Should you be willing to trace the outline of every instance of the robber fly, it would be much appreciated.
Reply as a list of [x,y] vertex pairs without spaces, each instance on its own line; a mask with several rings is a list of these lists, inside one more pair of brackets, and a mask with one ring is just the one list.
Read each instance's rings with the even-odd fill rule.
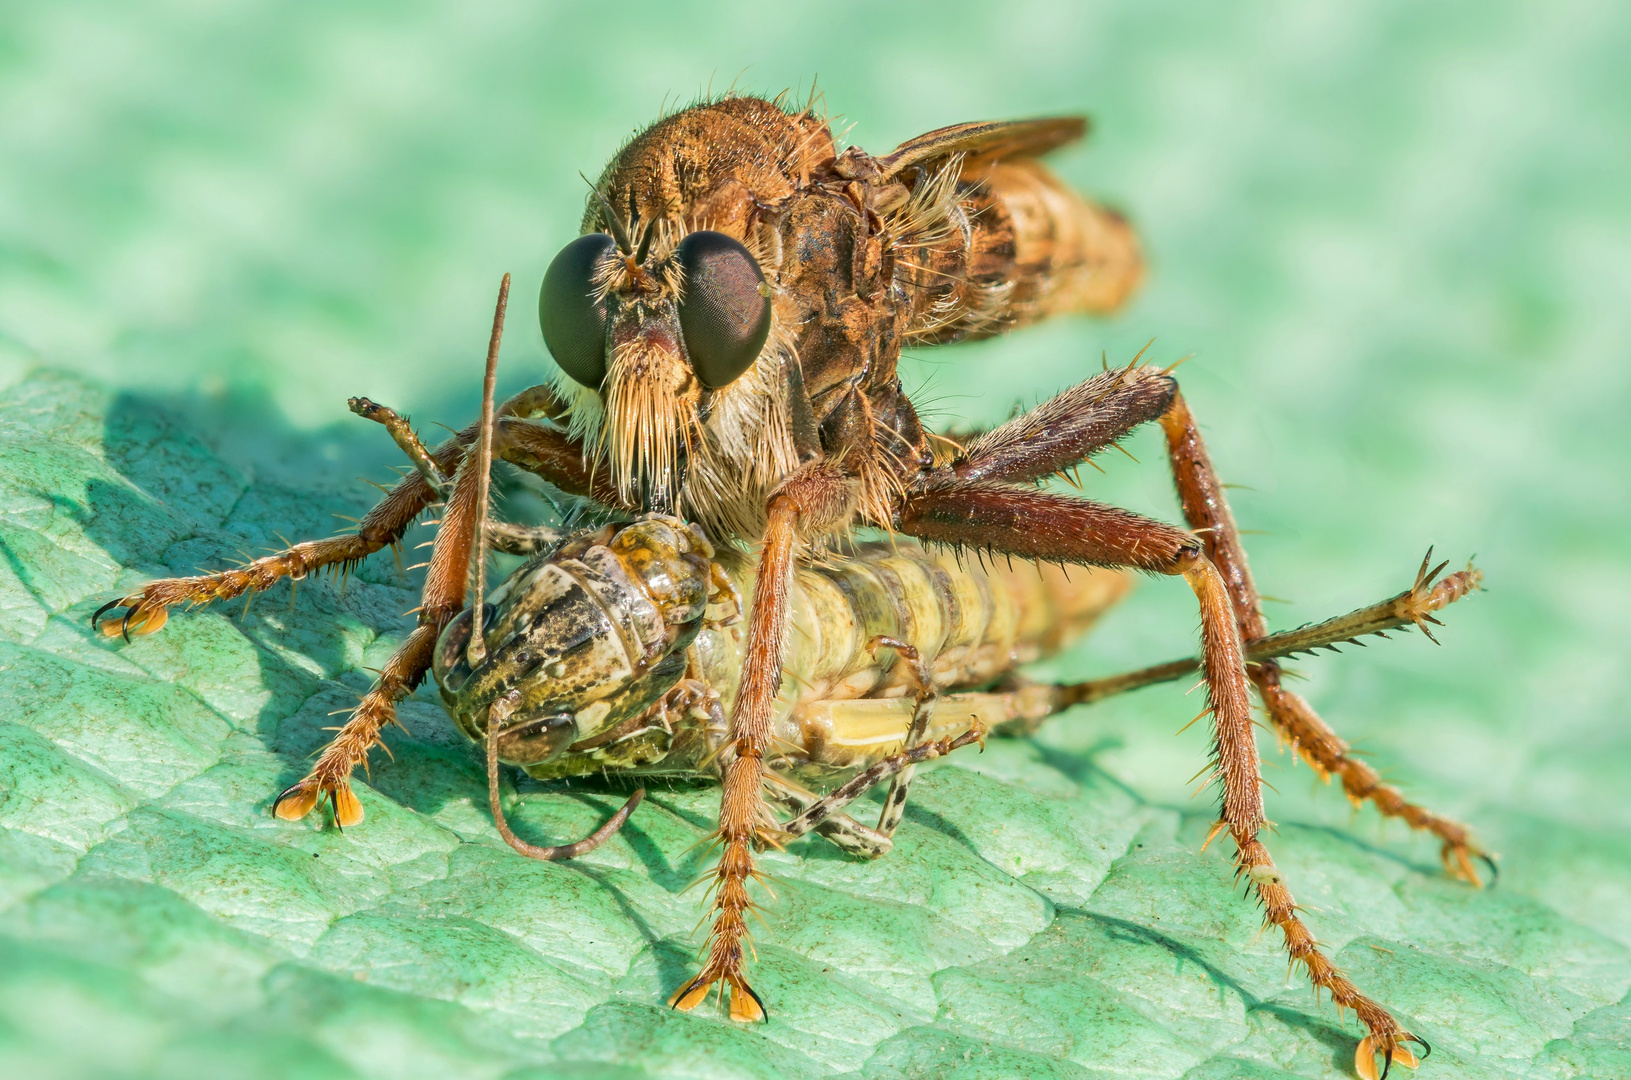
[[[1221,485],[1171,371],[1136,365],[1096,375],[1006,424],[961,442],[926,432],[896,373],[901,350],[1001,333],[1056,314],[1112,312],[1133,292],[1143,271],[1137,240],[1123,217],[1072,192],[1037,159],[1085,134],[1080,117],[953,125],[910,140],[882,157],[838,146],[824,115],[753,97],[727,96],[664,117],[623,146],[593,186],[580,232],[550,263],[538,297],[542,331],[557,368],[552,381],[491,405],[499,320],[490,347],[483,420],[432,453],[400,422],[378,412],[419,468],[365,517],[354,535],[307,543],[218,575],[158,581],[108,606],[125,608],[113,632],[152,632],[171,605],[236,595],[323,567],[343,566],[395,542],[428,504],[445,499],[417,625],[309,775],[278,800],[279,815],[298,818],[327,796],[343,825],[362,818],[348,779],[392,716],[393,704],[433,669],[440,635],[462,610],[485,611],[480,559],[472,598],[465,571],[486,537],[487,459],[493,454],[616,512],[669,514],[700,526],[715,544],[755,549],[738,679],[716,760],[722,787],[710,936],[701,972],[674,992],[673,1006],[694,1009],[716,984],[729,989],[731,1017],[748,1022],[766,1014],[747,981],[745,945],[755,847],[780,835],[766,798],[799,569],[864,525],[958,550],[1182,577],[1197,597],[1220,814],[1214,832],[1233,841],[1237,868],[1313,983],[1367,1025],[1355,1059],[1362,1077],[1415,1057],[1406,1043],[1424,1044],[1340,974],[1319,948],[1260,838],[1264,815],[1250,701],[1255,692],[1275,730],[1355,797],[1440,836],[1450,870],[1476,883],[1472,859],[1484,856],[1463,827],[1406,802],[1359,763],[1303,699],[1284,688],[1274,659],[1249,662],[1247,644],[1268,637],[1256,589]],[[1187,529],[1038,486],[1150,420],[1161,423]],[[486,660],[486,634],[469,633],[466,661],[474,672]]]

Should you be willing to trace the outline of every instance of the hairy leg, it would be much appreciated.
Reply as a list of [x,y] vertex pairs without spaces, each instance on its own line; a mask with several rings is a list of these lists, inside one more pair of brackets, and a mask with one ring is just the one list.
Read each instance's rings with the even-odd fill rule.
[[985,481],[1016,483],[1039,480],[1074,467],[1145,422],[1157,419],[1167,410],[1177,391],[1176,382],[1165,372],[1135,360],[1126,366],[1094,376],[1006,423],[969,441],[960,454],[941,472],[962,482]]
[[[1237,846],[1237,875],[1248,878],[1263,904],[1266,920],[1279,928],[1293,962],[1302,964],[1315,987],[1325,989],[1339,1008],[1352,1009],[1368,1029],[1356,1052],[1356,1069],[1362,1077],[1375,1078],[1375,1055],[1383,1057],[1385,1073],[1395,1060],[1413,1067],[1417,1059],[1404,1043],[1427,1044],[1401,1027],[1384,1008],[1361,993],[1320,950],[1312,933],[1298,916],[1295,902],[1262,843],[1226,816],[1213,830],[1228,828]],[[1261,605],[1231,511],[1194,419],[1182,397],[1177,395],[1161,421],[1166,436],[1170,463],[1187,523],[1205,538],[1208,557],[1219,567],[1241,635],[1253,640],[1268,636]],[[1354,800],[1373,799],[1382,813],[1398,815],[1415,827],[1432,829],[1443,841],[1446,866],[1455,855],[1458,865],[1475,881],[1467,855],[1472,850],[1464,827],[1406,803],[1396,790],[1381,784],[1374,770],[1348,756],[1347,747],[1301,697],[1283,688],[1279,664],[1267,659],[1253,666],[1250,676],[1277,730],[1320,772],[1342,776],[1345,788]]]
[[[1374,768],[1350,755],[1348,745],[1322,720],[1306,700],[1283,686],[1281,667],[1270,659],[1254,665],[1249,673],[1277,731],[1323,778],[1339,777],[1346,793],[1356,804],[1370,800],[1383,815],[1401,819],[1415,829],[1426,830],[1440,839],[1442,860],[1448,873],[1477,885],[1480,881],[1471,860],[1479,857],[1493,867],[1491,857],[1473,842],[1465,826],[1408,802],[1397,789],[1382,782]],[[1251,642],[1267,635],[1260,601],[1228,502],[1187,403],[1178,395],[1161,421],[1166,436],[1171,466],[1186,520],[1205,540],[1208,556],[1225,575],[1243,638]],[[1417,586],[1418,590],[1444,566],[1429,570],[1429,561],[1424,561]],[[1415,624],[1431,637],[1428,612]],[[1440,588],[1459,576],[1453,574]]]
[[[306,777],[280,794],[273,805],[276,816],[293,821],[308,814],[325,795],[330,799],[341,827],[360,823],[364,813],[348,782],[356,766],[364,765],[384,726],[395,721],[395,704],[417,687],[431,667],[435,646],[442,629],[463,608],[467,577],[481,519],[485,514],[485,478],[491,462],[478,454],[468,454],[460,461],[434,544],[418,616],[418,626],[391,657],[379,679],[321,754]],[[508,274],[501,289],[488,356],[489,386],[496,356],[509,282]],[[424,481],[417,475],[404,483]]]
[[1237,873],[1248,878],[1265,907],[1268,920],[1281,929],[1288,952],[1341,1007],[1353,1009],[1370,1031],[1358,1050],[1366,1068],[1374,1068],[1372,1050],[1387,1059],[1405,1061],[1410,1052],[1401,1044],[1414,1039],[1381,1007],[1363,995],[1329,961],[1297,914],[1295,904],[1259,835],[1264,822],[1259,759],[1255,743],[1248,682],[1231,578],[1206,558],[1197,539],[1177,529],[1120,510],[1032,489],[933,480],[907,496],[897,520],[898,529],[926,540],[1042,560],[1125,566],[1184,576],[1197,596],[1201,617],[1204,671],[1213,733],[1212,765],[1207,778],[1221,787],[1221,813],[1212,835],[1227,831],[1237,847]]
[[724,849],[715,871],[712,891],[715,916],[702,970],[669,998],[672,1007],[688,1011],[701,1003],[716,982],[730,989],[729,1015],[733,1020],[750,1021],[766,1018],[763,1005],[743,975],[748,932],[745,918],[754,905],[748,894],[748,880],[758,878],[752,854],[755,843],[774,843],[780,830],[764,802],[765,755],[770,748],[775,701],[779,690],[788,629],[789,596],[800,543],[844,524],[852,515],[857,493],[855,479],[839,465],[816,460],[793,475],[767,501],[768,520],[761,549],[745,647],[742,676],[721,761],[723,769],[719,834]]
[[[125,609],[123,617],[110,620],[100,628],[109,636],[153,633],[165,624],[169,607],[179,604],[197,605],[263,591],[286,577],[297,580],[323,568],[346,569],[385,547],[398,544],[409,527],[439,496],[424,473],[417,473],[398,482],[359,524],[356,533],[301,543],[231,570],[188,577],[160,579],[103,606],[92,616],[94,626],[110,611]],[[523,423],[531,427],[529,445],[513,452],[518,464],[568,492],[588,494],[587,473],[582,464],[582,447],[556,428],[519,419],[529,413],[559,411],[550,387],[536,386],[514,396],[497,409],[505,423]],[[479,433],[474,423],[425,456],[442,476],[452,476]],[[359,413],[384,424],[396,413],[360,398],[369,408]]]

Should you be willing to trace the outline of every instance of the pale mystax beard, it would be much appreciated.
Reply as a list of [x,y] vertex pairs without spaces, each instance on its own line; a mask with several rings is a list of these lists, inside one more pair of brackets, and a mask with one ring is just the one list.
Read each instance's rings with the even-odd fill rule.
[[696,396],[689,371],[676,356],[637,341],[614,349],[604,385],[605,415],[600,439],[602,456],[608,461],[619,496],[627,504],[675,507],[680,492],[679,462],[701,449]]

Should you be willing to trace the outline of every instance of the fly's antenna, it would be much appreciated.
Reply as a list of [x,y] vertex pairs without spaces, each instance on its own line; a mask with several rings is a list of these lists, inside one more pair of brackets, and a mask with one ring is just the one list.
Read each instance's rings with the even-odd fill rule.
[[[607,196],[591,184],[595,198],[601,206],[603,218],[620,251],[625,255],[633,255],[636,249],[630,235],[629,228]],[[588,177],[584,177],[586,184]]]
[[653,241],[656,237],[658,221],[652,220],[646,224],[642,231],[637,251],[634,255],[634,260],[637,265],[643,266],[646,260]]
[[500,286],[486,359],[481,418],[477,446],[478,488],[475,535],[472,553],[475,564],[473,600],[471,605],[472,630],[467,648],[467,661],[473,669],[485,659],[484,626],[484,606],[487,521],[490,491],[496,375],[496,368],[511,281],[510,273],[505,273]]

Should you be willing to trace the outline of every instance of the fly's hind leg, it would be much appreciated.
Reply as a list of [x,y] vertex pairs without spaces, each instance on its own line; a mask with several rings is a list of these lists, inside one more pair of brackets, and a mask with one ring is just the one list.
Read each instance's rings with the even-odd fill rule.
[[[1419,1041],[1379,1005],[1359,992],[1320,950],[1258,835],[1265,823],[1250,688],[1261,676],[1247,672],[1243,638],[1256,638],[1247,616],[1256,615],[1256,595],[1243,590],[1244,559],[1228,560],[1239,549],[1219,545],[1217,537],[1227,519],[1227,507],[1172,379],[1131,365],[1121,373],[1106,373],[977,439],[955,460],[912,483],[895,516],[894,528],[923,539],[1041,560],[1128,567],[1184,577],[1194,592],[1200,609],[1204,668],[1213,736],[1210,778],[1220,789],[1221,814],[1213,835],[1227,831],[1236,846],[1236,871],[1251,882],[1270,922],[1281,930],[1288,954],[1339,1007],[1355,1011],[1369,1032],[1359,1045],[1355,1068],[1368,1080],[1376,1076],[1375,1057],[1410,1065],[1416,1059],[1406,1044]],[[1141,421],[1158,417],[1167,431],[1176,476],[1191,529],[1208,529],[1204,540],[1127,512],[1022,486],[1073,466]]]
[[[1384,1075],[1395,1061],[1413,1067],[1418,1059],[1406,1044],[1427,1045],[1400,1025],[1384,1008],[1358,991],[1319,949],[1314,936],[1298,916],[1296,906],[1262,842],[1225,816],[1213,832],[1230,831],[1237,847],[1237,875],[1248,878],[1264,907],[1266,920],[1282,930],[1285,946],[1294,963],[1301,963],[1316,987],[1325,989],[1339,1008],[1353,1009],[1368,1031],[1356,1050],[1355,1069],[1363,1079],[1376,1080],[1376,1056],[1382,1057]],[[1301,697],[1283,688],[1279,664],[1265,659],[1247,672],[1278,732],[1320,773],[1340,776],[1350,799],[1373,801],[1384,815],[1401,817],[1415,827],[1428,829],[1441,839],[1444,863],[1451,873],[1478,882],[1469,857],[1489,857],[1472,844],[1465,827],[1407,802],[1397,790],[1381,783],[1375,771],[1349,755],[1348,748]],[[1249,641],[1267,637],[1261,605],[1231,511],[1194,419],[1181,395],[1176,395],[1161,419],[1174,478],[1187,523],[1203,537],[1207,556],[1223,577],[1241,637]]]

